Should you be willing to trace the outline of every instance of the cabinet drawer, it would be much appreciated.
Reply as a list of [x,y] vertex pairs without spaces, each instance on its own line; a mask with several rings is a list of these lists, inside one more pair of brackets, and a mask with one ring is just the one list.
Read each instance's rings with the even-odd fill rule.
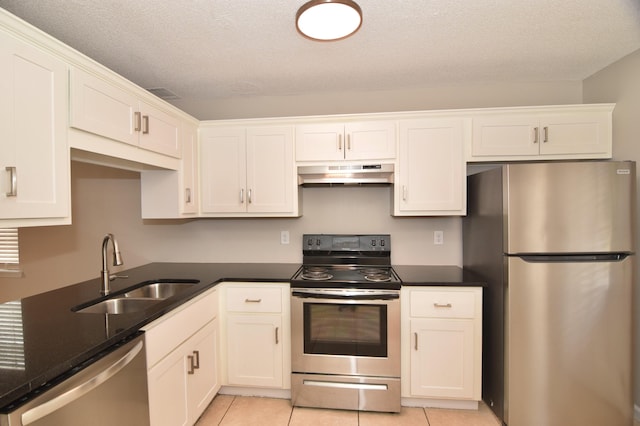
[[144,327],[147,356],[147,367],[151,368],[154,365],[178,346],[194,334],[201,328],[216,317],[218,312],[218,295],[217,290],[213,289],[160,318]]
[[227,289],[227,311],[240,312],[251,312],[278,313],[282,311],[282,289],[278,288],[241,287],[231,287]]
[[410,303],[410,317],[417,317],[446,318],[473,318],[476,314],[475,294],[471,291],[467,292],[439,291],[417,291],[411,292]]

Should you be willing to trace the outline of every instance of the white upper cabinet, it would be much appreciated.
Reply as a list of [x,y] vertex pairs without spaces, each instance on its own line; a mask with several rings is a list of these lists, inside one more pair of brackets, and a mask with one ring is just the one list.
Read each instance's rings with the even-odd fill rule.
[[173,115],[142,100],[132,92],[128,91],[97,75],[73,67],[70,76],[71,91],[70,96],[70,123],[71,127],[82,130],[117,141],[136,146],[168,156],[179,158],[182,154],[179,135],[179,119]]
[[296,126],[296,161],[321,161],[360,160],[372,160],[395,159],[396,155],[396,125],[394,121],[363,121],[365,122],[342,123],[302,124]]
[[182,148],[182,157],[179,170],[141,170],[141,213],[143,218],[151,219],[170,218],[181,218],[194,217],[198,212],[199,191],[198,180],[198,130],[196,124],[183,121],[180,130],[180,136]]
[[403,120],[399,122],[399,157],[394,188],[394,216],[462,215],[466,214],[466,171],[463,146],[469,127],[469,119],[458,119],[433,118],[416,120]]
[[490,110],[476,114],[473,119],[473,136],[469,161],[534,160],[532,159],[612,158],[612,115],[613,105],[604,104],[602,105],[577,105],[565,107],[557,107]]
[[208,216],[297,216],[299,211],[293,148],[293,126],[262,126],[260,127],[210,127],[201,129],[200,154],[201,215]]
[[64,62],[37,48],[0,31],[0,141],[0,227],[15,227],[71,224],[69,151],[67,141],[67,67]]

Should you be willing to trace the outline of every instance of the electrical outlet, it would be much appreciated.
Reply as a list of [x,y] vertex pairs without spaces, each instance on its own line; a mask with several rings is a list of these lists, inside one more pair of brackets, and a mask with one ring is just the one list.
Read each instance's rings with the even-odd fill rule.
[[434,236],[434,245],[440,245],[444,244],[444,238],[443,231],[434,231],[433,238]]
[[289,231],[281,231],[280,239],[280,243],[284,245],[285,245],[289,244],[290,240],[290,236]]

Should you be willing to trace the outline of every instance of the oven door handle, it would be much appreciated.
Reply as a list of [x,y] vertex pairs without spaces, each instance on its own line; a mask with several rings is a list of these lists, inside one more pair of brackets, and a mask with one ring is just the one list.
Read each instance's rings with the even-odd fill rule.
[[308,298],[316,299],[351,300],[395,300],[400,298],[399,294],[369,294],[365,293],[361,294],[355,294],[343,295],[319,293],[302,291],[293,291],[292,294],[293,297]]

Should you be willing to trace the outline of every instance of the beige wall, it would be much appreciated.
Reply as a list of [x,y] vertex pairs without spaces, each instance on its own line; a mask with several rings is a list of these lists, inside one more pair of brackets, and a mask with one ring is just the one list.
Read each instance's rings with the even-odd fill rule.
[[547,105],[582,103],[582,81],[548,81],[530,83],[494,83],[432,87],[410,87],[393,90],[386,90],[363,92],[333,92],[307,95],[238,97],[230,99],[202,100],[181,100],[173,101],[174,105],[187,111],[201,120],[216,119],[228,119],[362,113],[440,109],[476,108],[510,106]]
[[[24,228],[20,230],[21,258],[25,277],[20,279],[0,278],[0,301],[11,300],[97,277],[101,267],[100,250],[102,237],[109,232],[114,233],[119,241],[125,262],[124,269],[154,261],[235,262],[301,262],[301,234],[315,232],[352,232],[391,233],[393,241],[393,263],[398,264],[461,264],[461,226],[459,218],[394,218],[390,216],[390,188],[303,188],[303,216],[298,219],[208,219],[189,221],[144,221],[140,219],[140,181],[137,173],[106,168],[73,162],[72,170],[73,225],[58,227]],[[282,99],[241,99],[222,103],[208,118],[317,114],[475,107],[581,103],[581,82],[549,82],[528,84],[498,84],[416,90],[405,90],[352,94],[333,94]],[[444,230],[445,244],[437,247],[432,244],[434,230]],[[280,230],[290,230],[291,245],[280,245]]]
[[[633,160],[640,163],[640,49],[588,78],[584,82],[584,103],[605,102],[616,102],[613,119],[614,149],[614,158],[618,159]],[[640,273],[636,272],[635,292],[635,359],[635,385],[636,417],[640,417],[640,311],[638,307],[640,303]],[[638,198],[638,212],[640,212],[640,196]],[[640,241],[639,235],[637,230],[636,241]],[[636,262],[637,267],[640,262]]]

